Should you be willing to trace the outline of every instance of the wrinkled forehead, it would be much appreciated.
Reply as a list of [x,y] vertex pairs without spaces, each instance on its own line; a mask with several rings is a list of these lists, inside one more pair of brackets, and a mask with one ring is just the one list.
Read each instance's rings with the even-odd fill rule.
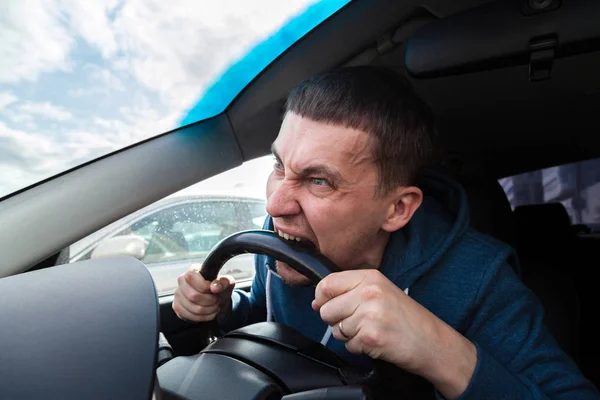
[[273,152],[283,163],[302,163],[314,160],[328,164],[341,170],[373,163],[373,140],[372,135],[366,132],[341,125],[317,121],[291,113],[287,113],[284,119],[279,133],[272,147]]

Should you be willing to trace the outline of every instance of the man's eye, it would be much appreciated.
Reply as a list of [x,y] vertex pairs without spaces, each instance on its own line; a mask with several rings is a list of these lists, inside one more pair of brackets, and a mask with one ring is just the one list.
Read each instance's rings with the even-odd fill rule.
[[274,163],[274,168],[278,170],[279,170],[283,169],[283,165],[282,164],[279,160],[275,160]]
[[325,179],[321,178],[311,178],[312,183],[318,186],[329,186],[329,182]]

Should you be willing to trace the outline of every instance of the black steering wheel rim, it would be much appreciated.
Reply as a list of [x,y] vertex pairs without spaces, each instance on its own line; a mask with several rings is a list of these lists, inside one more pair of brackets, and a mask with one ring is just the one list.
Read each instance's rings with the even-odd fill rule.
[[314,251],[312,247],[296,241],[287,240],[279,236],[275,232],[267,230],[246,230],[231,235],[221,240],[209,253],[199,272],[205,280],[211,281],[217,278],[218,274],[225,262],[238,255],[245,253],[261,254],[284,262],[298,272],[309,278],[314,285],[331,273],[341,271],[341,269],[325,256]]
[[[199,272],[205,280],[212,281],[216,279],[224,264],[235,256],[247,253],[263,255],[285,262],[289,266],[307,277],[315,286],[324,278],[331,273],[341,271],[341,269],[325,256],[315,251],[313,247],[297,241],[286,240],[278,235],[273,231],[257,229],[258,230],[245,230],[230,235],[218,242],[211,250],[204,261]],[[204,323],[206,335],[203,340],[206,346],[222,335],[217,318]]]

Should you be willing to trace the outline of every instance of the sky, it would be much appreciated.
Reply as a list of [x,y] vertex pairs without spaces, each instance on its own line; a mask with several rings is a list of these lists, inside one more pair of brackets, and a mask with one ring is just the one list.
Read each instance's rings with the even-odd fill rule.
[[[120,148],[175,128],[208,87],[230,65],[284,24],[290,18],[305,10],[314,0],[272,0],[258,1],[236,0],[182,0],[170,1],[148,0],[2,0],[0,9],[0,197]],[[198,185],[205,191],[239,191],[264,198],[264,186],[273,161],[268,157],[247,162],[244,166],[212,178]]]

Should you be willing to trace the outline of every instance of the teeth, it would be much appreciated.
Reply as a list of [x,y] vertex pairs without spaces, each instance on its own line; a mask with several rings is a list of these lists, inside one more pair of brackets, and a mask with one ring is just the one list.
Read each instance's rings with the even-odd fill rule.
[[281,237],[282,237],[287,240],[294,240],[300,242],[302,239],[288,234],[283,232],[281,232],[276,229],[275,228],[275,232]]

